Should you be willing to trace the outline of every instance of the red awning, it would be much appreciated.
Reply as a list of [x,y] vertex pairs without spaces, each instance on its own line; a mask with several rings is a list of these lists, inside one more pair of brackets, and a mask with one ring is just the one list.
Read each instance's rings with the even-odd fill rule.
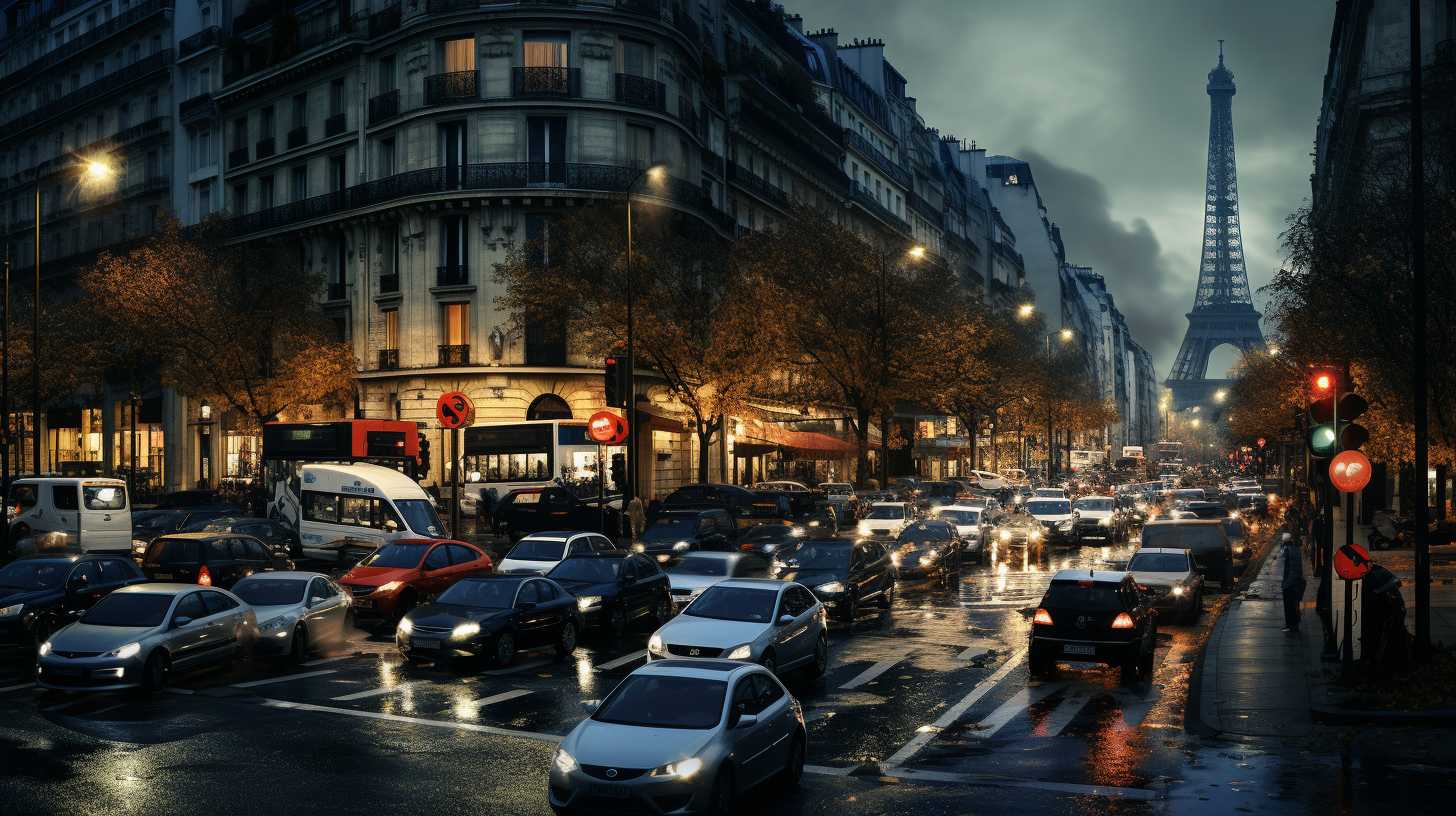
[[736,443],[737,455],[757,456],[776,450],[783,451],[786,457],[800,459],[838,459],[857,454],[856,443],[820,432],[795,431],[770,423],[754,423]]

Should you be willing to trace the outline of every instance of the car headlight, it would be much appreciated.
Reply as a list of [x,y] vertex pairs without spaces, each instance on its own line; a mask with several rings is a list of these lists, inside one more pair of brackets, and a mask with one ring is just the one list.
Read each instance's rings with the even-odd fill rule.
[[694,757],[663,765],[651,771],[650,776],[659,777],[668,776],[686,779],[691,777],[701,770],[703,763],[701,759]]
[[413,630],[413,625],[410,619],[406,618],[402,618],[397,626],[397,632],[406,635],[411,634]]
[[645,551],[645,546],[642,542],[638,542],[631,545],[631,551],[637,553],[641,553]]
[[131,543],[133,553],[139,555],[144,554],[148,547],[148,542],[140,539],[133,539]]
[[280,630],[291,625],[293,622],[287,615],[281,615],[259,625],[259,630],[265,632]]
[[[801,526],[796,525],[790,528],[790,535],[797,537],[801,537],[806,534],[806,530]],[[863,524],[860,525],[863,529]]]
[[376,592],[380,594],[386,594],[394,592],[400,589],[404,586],[403,582],[397,581],[389,581],[378,588]]
[[1012,534],[1010,530],[1004,529],[1000,531],[998,536],[1001,541],[1006,542],[1011,540]]
[[1229,517],[1231,519],[1236,519],[1240,518],[1240,513],[1236,510],[1230,512]]
[[786,563],[777,559],[773,559],[770,564],[770,568],[775,572],[783,571],[786,567]]
[[933,564],[936,559],[936,554],[932,551],[929,555],[919,558],[919,564],[923,567]]
[[1110,517],[1105,517],[1098,520],[1099,526],[1107,527],[1111,526],[1112,520]]
[[562,773],[570,773],[578,768],[578,764],[574,758],[564,749],[558,748],[554,758],[554,764],[556,769]]
[[665,653],[664,646],[659,634],[654,633],[649,639],[647,646],[648,651],[654,654],[661,654]]
[[1031,532],[1029,536],[1030,540],[1035,541],[1040,540],[1043,536],[1042,531],[1038,529]]
[[1185,587],[1181,586],[1174,586],[1172,589],[1172,594],[1175,596],[1182,596],[1185,591]]
[[836,594],[844,591],[844,585],[838,581],[832,581],[815,587],[818,591],[829,594]]
[[41,656],[46,656],[52,651],[52,645],[49,639],[42,643],[38,650],[38,654]]
[[762,544],[762,549],[765,554],[773,553],[778,546],[772,543],[768,543],[763,545]]
[[902,556],[900,552],[895,552],[890,554],[890,559],[893,566],[897,567],[901,566],[902,560]]
[[750,644],[744,644],[734,648],[725,655],[725,659],[736,660],[746,660],[751,657],[752,649]]
[[866,521],[862,521],[858,526],[859,533],[862,535],[869,535],[871,532],[871,525]]
[[1067,519],[1060,522],[1056,525],[1059,530],[1070,530],[1073,526],[1073,520]]
[[601,605],[602,600],[602,596],[580,596],[577,600],[579,610],[584,611],[590,608]]
[[463,640],[471,638],[479,634],[481,630],[479,622],[467,621],[456,625],[453,629],[451,635],[452,639],[459,640]]
[[691,546],[688,541],[678,541],[673,546],[673,551],[680,552],[687,551]]
[[14,617],[20,615],[24,607],[24,604],[15,604],[1,608],[0,609],[0,618]]
[[133,642],[122,646],[107,653],[105,656],[122,659],[127,659],[135,656],[141,652],[141,644],[138,642]]

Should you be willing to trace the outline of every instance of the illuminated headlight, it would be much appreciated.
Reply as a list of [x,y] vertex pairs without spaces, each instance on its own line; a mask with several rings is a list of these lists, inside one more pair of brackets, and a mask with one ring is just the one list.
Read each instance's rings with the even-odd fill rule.
[[1106,517],[1099,519],[1098,524],[1103,527],[1107,527],[1111,526],[1112,520],[1110,517]]
[[1146,513],[1149,509],[1149,505],[1145,502],[1139,502],[1135,505],[1137,510],[1142,513]]
[[1012,534],[1010,530],[1003,529],[999,533],[998,538],[999,536],[1000,541],[1007,542],[1011,540]]
[[[801,537],[806,534],[806,530],[801,526],[796,525],[790,528],[790,535],[797,537]],[[864,524],[861,524],[861,528],[863,528]]]
[[890,559],[893,566],[898,567],[902,564],[902,556],[900,552],[895,552],[890,554]]
[[52,651],[52,643],[48,640],[39,646],[38,653],[41,656],[46,656]]
[[701,770],[703,763],[701,759],[694,757],[667,764],[653,770],[649,775],[655,777],[675,777],[685,779],[691,777]]
[[678,541],[673,546],[673,550],[676,552],[680,552],[687,551],[691,546],[688,541]]
[[406,618],[402,618],[398,624],[397,628],[397,632],[401,634],[408,635],[412,633],[413,629],[413,625],[410,619]]
[[394,592],[400,589],[404,586],[403,582],[397,581],[390,581],[380,586],[376,591],[378,594],[386,594]]
[[138,555],[144,554],[148,547],[148,542],[140,539],[133,539],[131,543],[133,554]]
[[0,609],[0,618],[14,617],[20,615],[24,607],[24,604],[15,604],[1,608]]
[[862,521],[858,526],[858,530],[861,535],[870,535],[872,531],[871,525],[866,521]]
[[132,642],[111,651],[106,654],[107,657],[122,659],[128,659],[134,657],[140,653],[141,649],[141,644],[137,642]]
[[763,552],[767,554],[775,551],[778,546],[772,543],[763,544],[762,548]]
[[936,554],[932,551],[929,555],[920,557],[919,562],[920,566],[925,567],[933,564],[936,559]]
[[744,644],[734,648],[725,655],[725,659],[736,660],[746,660],[750,658],[752,651],[750,644]]
[[580,596],[577,600],[579,610],[584,611],[600,605],[602,601],[602,596]]
[[470,621],[457,624],[452,631],[451,639],[462,640],[472,638],[480,633],[481,628],[478,622]]
[[821,525],[820,520],[816,519],[812,519],[807,522],[807,526],[812,527],[817,527]]
[[1230,512],[1229,517],[1231,519],[1236,519],[1240,518],[1240,512],[1235,510]]
[[631,545],[631,551],[637,553],[641,553],[645,551],[645,545],[639,542]]
[[670,561],[672,557],[668,554],[664,553],[665,554],[658,554],[656,557],[656,561],[659,563],[664,564]]
[[1056,527],[1060,530],[1068,530],[1072,529],[1073,525],[1073,521],[1071,519],[1067,519],[1057,523]]
[[1033,530],[1029,536],[1030,540],[1035,541],[1040,540],[1043,536],[1042,530]]
[[578,768],[578,764],[574,758],[564,749],[558,748],[554,758],[554,765],[556,769],[562,773],[570,773]]
[[832,581],[815,587],[819,591],[828,594],[837,594],[844,591],[844,585],[838,581]]
[[654,654],[665,654],[665,649],[659,634],[654,633],[649,639],[647,646],[648,651]]
[[1185,588],[1180,585],[1172,588],[1172,594],[1175,596],[1181,596],[1185,593]]
[[771,561],[770,567],[773,571],[778,572],[784,570],[787,566],[785,562],[775,559]]

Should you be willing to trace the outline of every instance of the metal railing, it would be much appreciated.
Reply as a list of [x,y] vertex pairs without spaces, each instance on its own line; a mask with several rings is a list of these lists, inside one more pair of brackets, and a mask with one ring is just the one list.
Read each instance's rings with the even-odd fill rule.
[[184,121],[191,121],[195,119],[216,117],[217,107],[211,93],[204,93],[182,101],[179,106],[179,114]]
[[581,97],[580,82],[580,69],[567,67],[519,67],[512,68],[512,96],[518,98],[577,98]]
[[398,349],[379,349],[377,356],[377,368],[380,370],[397,370],[400,366]]
[[925,199],[912,190],[907,192],[906,200],[908,207],[937,227],[943,227],[944,219],[943,213],[935,208]]
[[325,121],[325,137],[329,137],[337,135],[344,132],[346,127],[346,115],[342,112],[330,116]]
[[899,166],[875,146],[855,131],[845,128],[844,130],[846,147],[854,151],[897,184],[908,189],[912,183],[911,175],[908,170]]
[[911,228],[909,224],[882,204],[869,189],[860,184],[851,182],[849,199],[891,226],[907,234],[911,233]]
[[448,264],[437,266],[436,286],[440,287],[469,285],[469,268],[464,264]]
[[401,8],[397,3],[370,14],[368,28],[371,39],[399,29],[401,22]]
[[735,163],[730,162],[727,166],[727,174],[730,180],[753,193],[782,207],[790,206],[790,198],[787,192]]
[[368,124],[373,125],[399,115],[400,105],[400,95],[397,89],[382,93],[371,98],[368,104]]
[[441,13],[455,11],[468,10],[478,8],[480,4],[480,0],[428,0],[426,5],[427,9],[430,13]]
[[211,26],[181,40],[178,44],[178,58],[182,59],[205,48],[218,45],[222,43],[221,29],[217,26]]
[[666,108],[665,84],[651,78],[618,72],[615,76],[616,101],[625,104],[664,112]]
[[58,116],[66,115],[97,100],[115,93],[123,88],[147,78],[153,73],[168,69],[173,61],[173,49],[165,49],[157,53],[120,68],[104,77],[15,118],[0,124],[5,136],[13,136]]
[[[175,0],[147,0],[142,3],[76,37],[60,46],[45,52],[24,66],[0,78],[0,91],[34,78],[39,73],[60,64],[158,12],[172,8]],[[9,43],[0,38],[0,52],[8,50],[18,38]],[[57,9],[54,13],[63,13],[71,9]],[[190,52],[182,50],[182,56]]]
[[425,77],[425,101],[427,105],[447,104],[462,101],[475,100],[479,98],[478,74],[475,70],[442,73]]
[[271,157],[276,154],[276,141],[275,137],[271,136],[258,140],[255,146],[255,157],[259,160]]
[[287,145],[288,149],[293,149],[304,146],[308,143],[308,129],[307,125],[301,125],[290,130],[287,134]]
[[465,344],[461,345],[438,345],[438,366],[461,366],[470,364],[470,345]]
[[327,284],[326,300],[331,301],[340,301],[345,299],[345,284],[341,282],[332,281]]

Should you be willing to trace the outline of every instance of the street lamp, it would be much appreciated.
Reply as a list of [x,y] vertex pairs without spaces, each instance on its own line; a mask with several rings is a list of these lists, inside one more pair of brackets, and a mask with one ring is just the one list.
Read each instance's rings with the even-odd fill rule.
[[1227,390],[1223,389],[1218,389],[1214,394],[1214,398],[1217,402],[1222,403],[1226,401],[1228,394]]
[[[1055,445],[1053,441],[1053,423],[1052,408],[1049,390],[1045,396],[1047,413],[1047,482],[1050,486],[1054,479],[1054,457]],[[1074,332],[1069,328],[1064,327],[1057,332],[1048,332],[1044,334],[1047,369],[1049,379],[1052,352],[1051,339],[1055,334],[1064,345],[1074,339]],[[1020,308],[1022,315],[1030,315],[1034,310],[1034,306],[1030,304],[1023,304]]]
[[1017,315],[1019,319],[1027,319],[1031,317],[1035,310],[1035,305],[1032,303],[1023,303],[1018,308]]
[[636,452],[637,434],[634,329],[634,295],[635,261],[633,244],[632,197],[634,188],[645,179],[654,184],[660,184],[667,177],[667,165],[663,162],[656,162],[645,168],[626,187],[626,203],[627,276],[626,289],[627,323],[626,330],[626,365],[628,378],[627,399],[628,434],[626,456],[627,484],[623,499],[623,510],[627,510],[627,504],[637,495],[637,472]]
[[924,258],[926,254],[926,250],[924,246],[920,245],[913,245],[907,252],[909,257],[915,260],[920,260]]

